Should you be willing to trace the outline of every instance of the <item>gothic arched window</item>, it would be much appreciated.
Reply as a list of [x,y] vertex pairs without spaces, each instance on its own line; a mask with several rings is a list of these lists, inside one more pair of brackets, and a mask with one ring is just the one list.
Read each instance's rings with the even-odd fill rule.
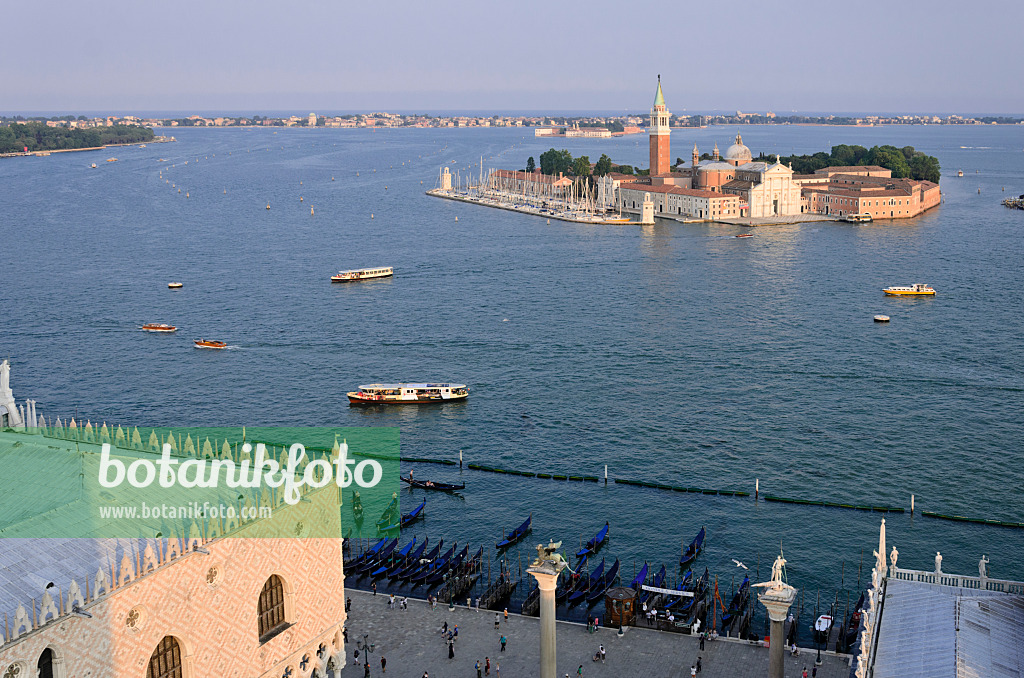
[[159,643],[151,656],[147,671],[146,678],[183,678],[181,655],[181,649],[177,640],[172,636],[165,636]]
[[264,584],[258,603],[258,631],[261,644],[271,638],[286,626],[285,613],[285,600],[282,580],[276,575],[272,575]]

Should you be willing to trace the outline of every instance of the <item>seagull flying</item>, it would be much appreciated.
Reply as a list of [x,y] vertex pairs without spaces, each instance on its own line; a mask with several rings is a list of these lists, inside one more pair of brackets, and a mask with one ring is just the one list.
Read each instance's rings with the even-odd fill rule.
[[736,566],[745,569],[743,570],[747,570],[749,569],[745,564],[738,560],[732,558],[732,562],[736,564]]

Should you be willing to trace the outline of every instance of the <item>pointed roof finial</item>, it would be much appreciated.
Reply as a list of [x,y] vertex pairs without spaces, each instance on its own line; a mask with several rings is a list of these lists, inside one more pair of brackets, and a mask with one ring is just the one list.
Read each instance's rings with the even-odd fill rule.
[[665,101],[664,99],[660,81],[660,73],[658,76],[658,83],[656,97],[654,103],[654,107],[665,107]]

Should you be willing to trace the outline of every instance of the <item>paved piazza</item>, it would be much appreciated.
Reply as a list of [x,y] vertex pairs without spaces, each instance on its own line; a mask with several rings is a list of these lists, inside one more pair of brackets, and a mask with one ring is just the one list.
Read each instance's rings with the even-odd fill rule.
[[[500,662],[501,678],[538,676],[539,619],[510,614],[507,623],[502,617],[499,631],[494,629],[494,611],[467,610],[463,605],[452,611],[440,603],[434,611],[425,601],[410,599],[408,610],[388,609],[388,595],[351,590],[345,593],[353,601],[347,624],[349,641],[346,647],[349,664],[342,672],[343,678],[360,678],[365,670],[351,664],[353,652],[365,632],[376,650],[370,656],[371,676],[381,676],[380,656],[387,657],[387,676],[398,678],[421,678],[426,670],[431,678],[475,678],[474,662],[490,657],[492,678],[499,678],[495,666]],[[578,665],[583,664],[583,676],[600,678],[630,675],[656,677],[689,677],[691,666],[702,656],[701,678],[763,678],[767,673],[768,649],[745,642],[722,640],[707,643],[704,651],[699,653],[697,637],[630,627],[620,639],[614,629],[602,628],[595,634],[588,633],[585,626],[561,621],[557,623],[558,675],[575,677]],[[847,657],[823,654],[824,663],[817,671],[818,678],[848,678],[850,669]],[[786,655],[786,678],[799,678],[805,666],[810,677],[815,653],[806,648],[797,659]],[[444,622],[459,626],[459,638],[455,645],[455,658],[449,661],[447,645],[439,633]],[[606,649],[606,664],[591,660],[602,642]],[[501,653],[499,639],[504,634],[508,639],[506,652]]]

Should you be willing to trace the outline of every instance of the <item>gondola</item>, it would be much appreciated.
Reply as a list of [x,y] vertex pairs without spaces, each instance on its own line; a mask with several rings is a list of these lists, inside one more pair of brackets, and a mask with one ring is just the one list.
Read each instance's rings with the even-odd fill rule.
[[360,564],[373,555],[375,555],[380,549],[384,547],[389,538],[385,537],[380,539],[378,542],[355,558],[344,564],[345,571],[348,571]]
[[574,605],[584,600],[589,593],[603,578],[605,563],[603,558],[601,562],[594,570],[586,581],[579,584],[573,592],[568,596],[568,605]]
[[400,526],[404,528],[422,516],[423,511],[425,507],[425,500],[420,505],[407,514],[404,514],[401,519]]
[[646,561],[638,574],[634,579],[630,585],[634,590],[640,590],[640,587],[646,582],[649,566]]
[[442,538],[431,550],[426,556],[416,556],[410,560],[406,567],[398,572],[395,578],[401,580],[407,579],[417,572],[425,567],[436,558],[444,544],[444,540]]
[[[693,575],[692,571],[688,570],[684,575],[678,586],[678,590],[680,594],[690,592]],[[666,602],[663,606],[666,610],[674,607],[679,604],[684,600],[688,598],[688,596],[678,595],[666,601]]]
[[362,522],[364,510],[361,502],[360,493],[354,490],[352,502],[352,510],[355,521],[358,523]]
[[[664,582],[666,574],[666,567],[663,565],[655,576],[651,586],[655,588],[660,588]],[[656,594],[651,591],[641,591],[641,602],[649,602]]]
[[431,481],[416,480],[411,477],[406,477],[400,476],[400,480],[408,484],[412,487],[427,490],[431,490],[447,492],[453,492],[465,489],[465,483],[455,484],[446,483]]
[[386,559],[397,547],[398,541],[397,537],[391,540],[374,558],[369,559],[354,569],[354,573],[358,575],[366,574],[375,568],[378,564]]
[[747,602],[749,586],[749,577],[745,577],[739,589],[733,597],[727,610],[723,612],[721,618],[723,630],[728,628],[735,620],[746,606]]
[[682,605],[678,607],[678,611],[685,621],[689,621],[689,619],[697,609],[705,597],[709,588],[709,571],[706,567],[704,574],[696,580],[690,590],[694,594],[692,598],[686,598]]
[[680,568],[685,567],[695,560],[702,550],[704,541],[706,534],[705,529],[703,525],[699,532],[683,553],[680,560]]
[[425,580],[426,584],[432,586],[442,582],[445,574],[451,571],[457,571],[465,559],[468,553],[468,545],[454,558],[443,567],[437,570]]
[[376,523],[378,529],[384,529],[388,526],[392,525],[398,521],[400,515],[399,504],[397,494],[395,494],[392,500],[382,514],[380,519]]
[[585,556],[578,560],[576,567],[571,570],[565,570],[567,576],[564,581],[563,586],[556,591],[556,602],[561,603],[581,585],[587,581],[587,564],[588,558]]
[[387,573],[388,579],[397,579],[400,573],[412,563],[417,563],[425,550],[429,542],[429,538],[425,538],[419,545],[413,553],[402,559],[402,562],[394,563]]
[[585,555],[594,555],[601,547],[607,538],[609,527],[607,520],[605,524],[595,537],[588,541],[585,546],[576,553],[577,557],[581,557]]
[[500,541],[496,543],[496,548],[500,550],[510,547],[525,537],[531,528],[532,522],[532,512],[527,520]]
[[417,569],[416,569],[406,577],[411,584],[415,587],[424,582],[434,570],[443,566],[453,555],[457,547],[457,543],[441,556],[437,556],[428,562],[423,564]]
[[411,550],[416,545],[416,536],[407,545],[396,554],[391,555],[390,562],[384,563],[370,573],[371,578],[375,579],[386,575],[390,569],[394,566],[396,562],[404,562]]
[[862,593],[849,617],[845,631],[843,640],[847,649],[852,647],[856,639],[860,629],[861,613],[864,602],[864,593]]
[[620,563],[617,558],[613,565],[602,579],[591,591],[587,596],[588,606],[596,603],[615,582],[618,576]]
[[427,564],[409,577],[409,581],[413,583],[414,587],[425,582],[434,572],[445,567],[454,553],[457,546],[457,544],[451,547],[444,555]]

